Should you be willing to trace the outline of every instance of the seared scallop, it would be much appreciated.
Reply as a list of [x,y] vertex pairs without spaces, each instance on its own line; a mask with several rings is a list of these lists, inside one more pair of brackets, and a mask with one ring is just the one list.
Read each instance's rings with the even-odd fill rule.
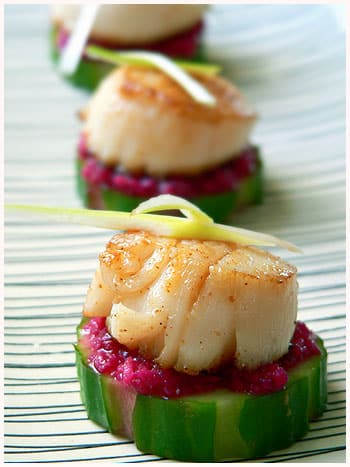
[[193,175],[214,167],[237,156],[247,145],[251,131],[256,119],[256,115],[237,88],[223,78],[196,73],[192,75],[216,98],[216,106],[208,107],[198,103],[178,84],[170,77],[158,70],[144,67],[124,66],[115,70],[103,81],[86,108],[81,114],[85,121],[84,130],[87,140],[87,146],[104,164],[113,166],[117,165],[131,173],[144,172],[154,176],[161,176],[167,174],[178,174]]
[[281,259],[257,248],[231,243],[191,240],[178,240],[160,237],[141,231],[116,234],[107,245],[106,249],[100,256],[100,265],[88,291],[84,312],[84,316],[106,316],[110,332],[119,342],[149,358],[155,359],[161,366],[192,374],[196,374],[203,370],[210,370],[234,360],[238,366],[252,368],[277,359],[287,352],[289,343],[294,330],[297,308],[297,291],[298,287],[295,268]]
[[[112,41],[121,44],[129,45],[142,43],[146,44],[162,40],[171,36],[187,30],[201,20],[204,11],[208,5],[182,4],[104,4],[99,7],[98,13],[91,32],[91,37],[98,40]],[[73,30],[82,5],[76,4],[53,4],[52,9],[53,22],[63,26],[69,32]]]

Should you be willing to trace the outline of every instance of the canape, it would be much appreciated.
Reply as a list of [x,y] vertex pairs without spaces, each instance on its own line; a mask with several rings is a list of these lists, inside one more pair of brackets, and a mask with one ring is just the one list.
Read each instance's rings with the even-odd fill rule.
[[[203,14],[207,6],[198,4],[102,4],[99,9],[88,39],[88,44],[100,45],[111,50],[122,50],[139,49],[156,51],[172,57],[181,59],[202,60],[203,55],[201,41],[204,28]],[[77,4],[53,4],[52,9],[51,48],[53,60],[57,61],[65,48],[77,21],[81,6]],[[69,79],[76,85],[93,90],[100,81],[111,69],[110,65],[83,55],[78,67],[75,72]]]
[[183,197],[192,201],[217,221],[224,221],[228,215],[242,206],[261,202],[262,197],[262,165],[258,148],[250,142],[250,135],[256,120],[257,116],[239,90],[232,84],[220,76],[203,73],[199,71],[189,73],[192,78],[215,98],[215,105],[207,106],[195,101],[174,79],[159,69],[128,65],[124,65],[116,69],[102,82],[84,110],[80,113],[83,123],[78,150],[78,184],[80,193],[86,206],[94,209],[131,210],[145,199],[162,194],[170,194]]
[[[268,252],[246,244],[251,242],[241,229],[213,224],[202,213],[200,218],[192,209],[189,219],[164,217],[164,229],[146,218],[120,217],[134,223],[125,225],[133,229],[115,234],[99,257],[99,264],[88,291],[83,310],[83,318],[78,328],[76,358],[82,398],[90,418],[113,433],[133,440],[141,451],[163,457],[187,461],[220,461],[238,458],[255,458],[286,447],[306,434],[311,420],[321,415],[326,405],[326,352],[322,340],[297,319],[297,272],[294,266]],[[256,244],[272,244],[267,237],[256,234]],[[152,202],[143,212],[158,210]]]

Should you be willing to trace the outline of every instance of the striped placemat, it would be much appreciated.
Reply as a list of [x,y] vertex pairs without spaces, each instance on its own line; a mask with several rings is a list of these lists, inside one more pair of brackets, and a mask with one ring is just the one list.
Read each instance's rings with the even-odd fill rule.
[[[325,5],[214,5],[208,11],[206,41],[207,53],[211,60],[224,64],[224,73],[238,84],[262,117],[254,134],[254,142],[262,148],[265,165],[265,203],[238,214],[232,221],[237,225],[275,234],[299,245],[305,253],[300,256],[283,252],[284,257],[298,265],[300,287],[299,318],[306,321],[325,341],[329,354],[329,401],[323,417],[312,424],[309,435],[288,449],[273,453],[257,462],[345,462],[345,60],[344,35],[331,9]],[[74,364],[75,327],[80,319],[82,302],[97,262],[97,256],[112,233],[96,229],[54,224],[45,220],[31,220],[11,215],[5,221],[5,461],[30,463],[80,461],[146,462],[165,460],[140,453],[132,442],[114,437],[88,420],[80,399]],[[80,206],[74,182],[74,153],[80,127],[75,113],[85,105],[87,95],[62,81],[50,63],[48,49],[48,11],[46,7],[35,5],[7,5],[5,9],[5,198],[8,203],[28,203],[57,206]]]

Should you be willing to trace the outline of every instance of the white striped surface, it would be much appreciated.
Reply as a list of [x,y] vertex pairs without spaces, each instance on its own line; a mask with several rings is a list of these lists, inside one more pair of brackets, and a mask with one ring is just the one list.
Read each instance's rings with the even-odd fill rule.
[[[264,204],[236,215],[233,221],[236,225],[273,233],[297,244],[305,253],[300,256],[277,251],[298,266],[300,287],[299,316],[324,338],[329,354],[329,402],[323,418],[311,424],[309,435],[290,448],[267,456],[265,462],[345,462],[345,119],[345,61],[344,36],[329,8],[324,5],[215,5],[208,12],[207,52],[211,60],[224,64],[225,74],[239,85],[259,112],[261,118],[254,134],[254,142],[261,147],[265,163],[266,194]],[[127,462],[165,461],[152,456],[141,454],[131,442],[115,438],[88,420],[80,400],[74,365],[73,344],[85,293],[95,267],[98,253],[112,233],[90,228],[54,224],[49,221],[7,216],[5,238],[5,452],[7,462],[58,462],[84,460]],[[63,206],[81,206],[74,187],[74,154],[79,128],[76,112],[86,103],[86,95],[63,82],[53,69],[48,56],[48,12],[44,6],[20,6],[5,7],[5,197],[7,202]]]

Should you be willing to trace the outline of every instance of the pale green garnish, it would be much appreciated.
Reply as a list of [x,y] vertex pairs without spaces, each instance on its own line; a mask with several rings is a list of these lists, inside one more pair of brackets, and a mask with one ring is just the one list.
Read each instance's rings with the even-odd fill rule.
[[213,219],[206,214],[200,209],[196,206],[190,202],[180,197],[168,194],[164,194],[156,197],[151,198],[139,204],[132,212],[132,214],[146,213],[163,211],[174,210],[178,210],[188,218],[195,220],[199,222],[209,223],[213,223]]
[[[195,206],[181,198],[170,195],[165,196],[161,195],[152,199],[136,208],[134,212],[104,211],[73,208],[62,208],[19,205],[5,205],[6,209],[27,214],[37,214],[51,217],[59,221],[117,230],[145,230],[154,234],[172,238],[185,239],[212,240],[238,243],[244,245],[275,246],[296,252],[302,252],[294,245],[270,235],[215,223]],[[190,217],[183,218],[174,216],[145,213],[150,210],[157,211],[157,203],[160,210],[177,208]]]
[[79,16],[78,16],[74,30],[70,37],[68,42],[60,58],[59,67],[60,72],[65,75],[71,75],[75,72],[81,58],[93,24],[97,14],[99,6],[98,4],[87,4],[82,7]]
[[[130,52],[118,52],[93,45],[88,45],[85,50],[85,54],[90,58],[97,59],[104,62],[116,65],[134,65],[148,67],[154,67],[153,63],[151,63],[143,58],[137,57],[134,55],[130,55]],[[190,72],[196,72],[210,76],[215,76],[221,71],[221,67],[217,64],[199,63],[181,60],[173,60],[174,63],[184,70]]]
[[211,63],[200,63],[181,60],[174,60],[175,63],[180,67],[186,71],[189,72],[199,73],[204,75],[211,76],[215,76],[219,74],[222,69],[223,68],[219,65]]
[[120,65],[124,65],[124,64],[154,67],[159,69],[170,77],[175,81],[197,102],[210,107],[215,106],[216,102],[216,98],[212,94],[208,92],[206,88],[184,71],[178,64],[161,54],[152,52],[142,51],[114,52],[107,51],[95,46],[89,46],[86,50],[87,55],[92,58],[99,58]]

